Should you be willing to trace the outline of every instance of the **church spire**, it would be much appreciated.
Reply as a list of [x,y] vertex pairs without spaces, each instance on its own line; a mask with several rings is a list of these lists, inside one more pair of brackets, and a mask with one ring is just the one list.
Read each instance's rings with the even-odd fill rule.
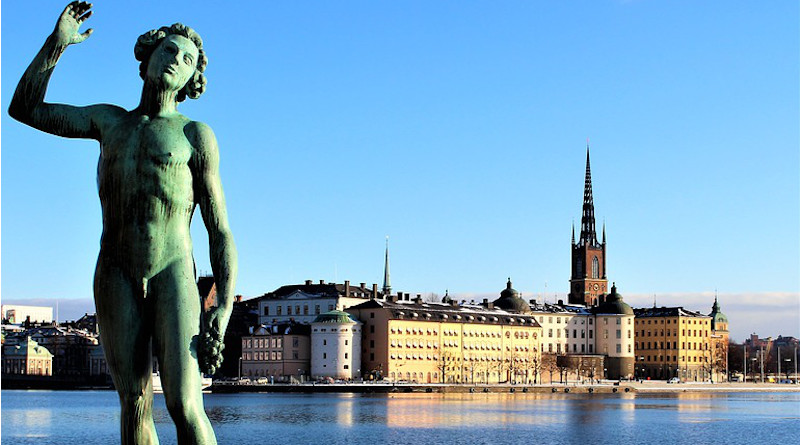
[[389,264],[389,237],[387,234],[386,238],[385,259],[385,264],[384,279],[382,291],[383,291],[384,297],[388,297],[391,293],[390,273]]
[[589,152],[589,146],[587,140],[586,166],[584,195],[583,206],[583,210],[581,222],[581,231],[579,245],[598,246],[595,225],[591,175]]

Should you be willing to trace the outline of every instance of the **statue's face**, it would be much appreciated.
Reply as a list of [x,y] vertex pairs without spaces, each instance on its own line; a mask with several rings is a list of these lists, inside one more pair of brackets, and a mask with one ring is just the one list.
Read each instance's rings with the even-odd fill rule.
[[148,63],[147,72],[147,77],[156,84],[168,90],[177,91],[184,87],[195,71],[198,58],[198,49],[192,41],[185,37],[178,35],[170,35],[162,40],[160,44],[153,52]]

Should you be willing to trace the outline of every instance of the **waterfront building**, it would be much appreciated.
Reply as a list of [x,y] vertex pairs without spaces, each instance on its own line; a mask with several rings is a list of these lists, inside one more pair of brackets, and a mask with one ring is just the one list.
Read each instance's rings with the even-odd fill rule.
[[571,253],[571,270],[569,303],[578,305],[595,306],[599,304],[599,297],[607,292],[606,253],[606,247],[605,224],[603,227],[602,242],[598,242],[596,234],[589,149],[587,144],[585,180],[580,236],[576,242],[574,223],[572,230]]
[[668,379],[676,376],[683,381],[707,381],[711,376],[712,363],[711,330],[712,317],[678,307],[654,307],[642,309],[634,309],[635,317],[635,347],[637,375],[642,378]]
[[243,336],[241,342],[240,375],[250,377],[270,377],[275,381],[288,381],[292,376],[302,379],[310,375],[310,326],[294,323],[285,323],[272,325],[262,325],[254,329],[252,335]]
[[614,379],[632,378],[634,374],[635,352],[634,348],[635,338],[635,317],[633,309],[623,301],[622,296],[618,293],[614,283],[611,289],[611,293],[600,297],[600,304],[591,309],[596,329],[596,353],[601,354],[606,357],[605,364],[605,374],[607,378]]
[[26,336],[21,342],[13,344],[6,344],[3,348],[3,357],[2,370],[4,374],[17,375],[26,375],[49,376],[53,375],[53,354],[46,348],[40,345],[34,340],[30,336]]
[[353,379],[361,376],[361,329],[362,323],[346,312],[334,310],[319,315],[311,324],[311,378]]
[[286,285],[255,299],[258,305],[259,323],[264,324],[287,323],[292,322],[296,323],[309,324],[320,314],[334,310],[343,310],[347,308],[364,302],[372,298],[382,298],[383,294],[378,291],[377,284],[373,284],[369,289],[365,282],[357,286],[351,286],[350,281],[346,281],[342,284],[332,283],[326,283],[322,280],[317,284],[308,279],[304,284],[294,285]]
[[710,339],[711,345],[711,359],[712,377],[715,382],[719,382],[727,379],[728,371],[728,351],[730,342],[729,327],[729,322],[726,315],[722,313],[716,296],[715,297],[710,315],[711,319],[711,335]]
[[[362,374],[381,375],[391,380],[424,383],[533,383],[541,365],[540,343],[541,327],[534,317],[497,308],[487,301],[486,305],[430,302],[424,302],[420,296],[412,300],[402,299],[398,293],[385,300],[373,299],[345,310],[363,322],[362,357]],[[510,304],[519,305],[515,300]]]
[[32,328],[18,334],[9,334],[6,338],[5,344],[21,344],[29,337],[52,353],[53,357],[52,374],[56,376],[79,376],[84,377],[90,375],[90,366],[89,353],[91,349],[99,344],[99,335],[80,329],[53,325]]

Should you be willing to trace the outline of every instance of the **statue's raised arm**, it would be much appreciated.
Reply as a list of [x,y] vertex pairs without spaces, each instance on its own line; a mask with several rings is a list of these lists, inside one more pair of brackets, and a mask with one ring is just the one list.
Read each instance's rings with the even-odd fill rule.
[[53,31],[24,74],[17,87],[9,108],[9,114],[14,118],[37,129],[53,134],[66,137],[101,139],[101,122],[106,118],[119,112],[125,112],[121,108],[111,105],[96,105],[84,107],[45,103],[44,100],[50,78],[59,59],[68,46],[85,41],[92,33],[92,28],[80,33],[80,27],[92,14],[90,3],[76,1],[68,4],[59,17]]

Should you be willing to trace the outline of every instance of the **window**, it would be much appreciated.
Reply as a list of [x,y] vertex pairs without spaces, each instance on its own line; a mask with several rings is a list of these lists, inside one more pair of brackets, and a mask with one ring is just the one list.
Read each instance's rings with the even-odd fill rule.
[[599,263],[598,259],[595,255],[592,260],[592,277],[595,278],[599,278]]
[[346,352],[345,351],[344,358],[347,359],[349,358],[349,354]]
[[593,337],[593,330],[589,330],[588,333],[589,331],[589,338],[592,339]]
[[370,340],[370,348],[374,348],[375,346],[375,342],[374,340]]
[[287,315],[292,315],[292,307],[293,306],[289,305],[287,307]]
[[375,318],[375,314],[374,312],[370,312],[370,318]]
[[622,330],[618,329],[616,331],[616,337],[617,339],[621,339],[622,337],[621,331]]
[[573,338],[577,338],[577,330],[575,329],[573,329]]
[[308,305],[304,305],[303,309],[303,313],[304,315],[308,315],[309,313],[309,309]]
[[374,361],[375,360],[375,356],[374,353],[370,353],[370,360]]
[[621,324],[621,319],[619,318],[616,319],[616,324],[619,325]]
[[298,315],[300,315],[300,305],[296,305],[295,308],[295,313]]
[[323,359],[327,359],[327,353],[323,353]]
[[323,346],[327,345],[327,340],[325,339],[323,339]]
[[582,329],[581,332],[581,338],[585,338],[585,330]]
[[320,305],[318,304],[316,305],[315,306],[315,314],[319,315],[320,313],[321,315]]
[[370,325],[370,333],[374,333],[375,331],[375,327],[374,325]]
[[267,316],[269,315],[269,308],[268,306],[264,306],[264,315]]
[[276,310],[277,308],[276,314],[278,315],[282,315],[282,306],[277,306]]
[[553,336],[553,331],[552,329],[548,329],[548,337],[552,338]]
[[343,367],[343,369],[349,369],[349,365],[345,364]]
[[609,324],[608,323],[608,318],[606,317],[603,318],[604,324],[605,325]]
[[328,309],[330,311],[334,310],[334,306],[333,304],[329,304]]
[[293,337],[292,347],[299,347],[299,338],[297,337]]

